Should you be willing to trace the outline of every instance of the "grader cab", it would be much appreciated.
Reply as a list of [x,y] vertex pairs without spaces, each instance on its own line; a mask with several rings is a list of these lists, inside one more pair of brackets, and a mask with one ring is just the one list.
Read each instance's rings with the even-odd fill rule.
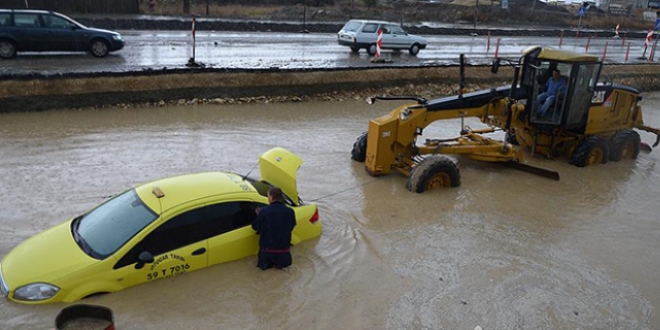
[[[639,89],[610,83],[598,83],[602,65],[598,57],[537,47],[531,47],[523,51],[522,57],[516,61],[508,61],[514,68],[513,83],[508,86],[431,100],[413,96],[380,96],[367,99],[371,103],[380,100],[412,100],[417,102],[398,107],[386,115],[370,121],[368,131],[359,136],[353,147],[352,160],[363,162],[368,173],[375,176],[384,175],[394,170],[408,176],[407,188],[415,193],[442,187],[455,187],[460,185],[460,172],[454,161],[444,155],[450,154],[461,155],[475,160],[499,163],[557,180],[558,173],[525,164],[520,146],[529,148],[532,155],[541,155],[550,158],[565,156],[578,167],[637,157],[641,146],[650,152],[650,146],[640,143],[640,136],[633,128],[658,134],[654,147],[660,140],[660,130],[643,125],[641,108],[637,103],[641,98]],[[473,130],[462,124],[457,137],[446,139],[428,139],[418,144],[418,138],[431,123],[441,120],[476,116],[490,127],[479,130]],[[504,131],[504,139],[498,140],[484,136],[495,131]],[[552,100],[548,100],[548,86],[556,86]],[[492,68],[493,74],[498,71],[501,60],[496,58]],[[461,56],[461,92],[463,79],[464,63]]]

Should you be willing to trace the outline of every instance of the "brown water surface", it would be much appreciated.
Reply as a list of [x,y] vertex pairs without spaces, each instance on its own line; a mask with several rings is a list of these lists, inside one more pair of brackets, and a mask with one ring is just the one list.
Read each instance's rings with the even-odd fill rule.
[[[362,164],[350,161],[350,151],[355,138],[367,128],[368,120],[389,111],[396,103],[378,103],[371,107],[360,101],[65,111],[0,115],[0,226],[0,257],[30,236],[85,211],[111,195],[142,182],[171,175],[220,169],[248,173],[260,154],[274,146],[286,147],[306,160],[298,174],[301,198],[319,203],[324,229],[322,236],[294,247],[294,265],[286,271],[260,271],[251,257],[84,301],[109,307],[114,311],[116,329],[472,329],[479,325],[484,329],[660,329],[660,283],[660,226],[658,222],[660,186],[660,155],[642,153],[638,159],[585,168],[570,167],[565,159],[549,161],[527,157],[530,163],[561,172],[562,180],[555,182],[511,169],[458,158],[463,184],[458,188],[414,194],[405,190],[405,177],[395,174],[375,179],[366,174]],[[66,304],[31,306],[0,300],[0,329],[53,329],[55,316]],[[648,94],[644,102],[646,123],[660,128],[660,94]],[[429,126],[424,137],[449,137],[460,131],[460,121],[447,121]],[[655,137],[642,131],[642,141],[653,142]],[[478,127],[478,121],[467,121],[470,126]]]

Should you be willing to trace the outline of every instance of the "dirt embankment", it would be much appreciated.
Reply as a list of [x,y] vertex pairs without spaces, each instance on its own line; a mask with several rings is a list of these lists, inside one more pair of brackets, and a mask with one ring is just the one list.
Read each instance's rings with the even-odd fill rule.
[[[38,111],[65,108],[102,107],[118,105],[128,107],[146,105],[192,104],[203,103],[274,102],[284,101],[356,99],[380,94],[415,95],[434,97],[456,94],[458,90],[459,67],[454,66],[438,67],[346,69],[312,70],[236,70],[212,69],[93,74],[72,74],[53,77],[22,77],[0,81],[0,112]],[[611,65],[605,67],[602,76],[613,82],[637,87],[644,91],[660,90],[660,65]],[[476,66],[466,69],[466,82],[470,90],[485,89],[510,84],[512,70],[508,67],[502,67],[498,75],[492,75],[488,67]]]

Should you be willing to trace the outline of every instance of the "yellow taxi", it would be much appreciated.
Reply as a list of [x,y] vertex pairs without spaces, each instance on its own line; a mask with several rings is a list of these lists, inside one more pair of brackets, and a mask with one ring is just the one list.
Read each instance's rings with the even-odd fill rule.
[[281,188],[285,195],[286,203],[295,211],[297,223],[292,234],[292,245],[319,236],[322,227],[316,205],[304,203],[298,196],[296,174],[303,160],[284,148],[274,148],[261,155],[259,161],[261,180],[256,180],[235,173],[217,172],[190,174],[167,178],[140,185],[124,192],[81,215],[36,235],[21,243],[0,261],[0,278],[2,294],[12,301],[35,304],[58,302],[72,302],[95,294],[115,292],[135,285],[171,277],[212,265],[252,256],[258,252],[258,237],[250,225],[256,216],[254,209],[268,204],[267,192],[273,185]]

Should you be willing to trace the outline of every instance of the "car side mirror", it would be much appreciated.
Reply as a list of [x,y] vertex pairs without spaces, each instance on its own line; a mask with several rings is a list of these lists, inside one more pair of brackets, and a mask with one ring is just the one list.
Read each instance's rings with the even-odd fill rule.
[[139,255],[138,259],[144,263],[152,263],[154,262],[154,258],[152,254],[151,253],[147,251],[144,251],[139,254]]
[[75,25],[71,25],[70,30],[74,31],[78,29],[79,28]]
[[154,262],[154,258],[152,254],[147,251],[143,251],[145,252],[140,253],[138,257],[138,261],[135,265],[135,269],[141,269],[143,268],[145,264]]
[[491,72],[494,74],[496,74],[498,71],[500,64],[500,60],[499,58],[495,58],[492,63],[491,68]]

